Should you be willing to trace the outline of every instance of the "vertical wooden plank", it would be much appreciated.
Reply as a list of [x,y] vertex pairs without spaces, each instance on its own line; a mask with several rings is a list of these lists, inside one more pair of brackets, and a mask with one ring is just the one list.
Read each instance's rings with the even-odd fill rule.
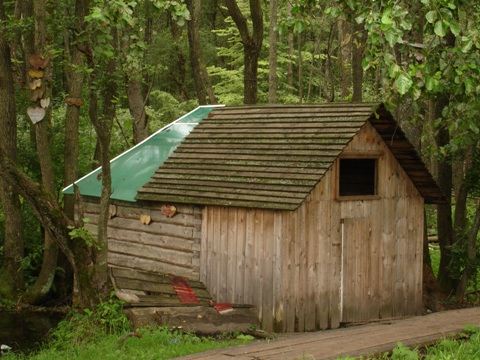
[[395,233],[396,241],[396,252],[395,261],[393,266],[394,282],[393,311],[393,316],[397,317],[405,315],[404,306],[406,303],[405,279],[406,263],[406,241],[407,243],[406,234],[407,225],[406,216],[406,203],[403,198],[399,198],[396,203],[395,217],[396,219]]
[[261,264],[260,268],[262,279],[262,308],[264,329],[268,331],[273,331],[273,286],[274,288],[273,280],[273,264],[274,242],[274,215],[272,210],[263,210],[263,238],[261,242],[262,253],[260,263]]
[[318,284],[320,278],[317,272],[317,263],[319,243],[319,238],[317,228],[319,201],[311,199],[313,200],[306,202],[306,225],[305,223],[306,231],[305,233],[306,237],[306,289],[305,322],[305,331],[311,331],[316,330],[316,320],[317,316],[316,311],[316,305],[319,300],[318,293],[319,293]]
[[220,260],[221,258],[221,215],[218,206],[211,206],[212,214],[212,229],[213,227],[212,236],[213,243],[212,246],[212,260],[208,266],[212,266],[211,287],[212,296],[215,301],[221,301],[220,289],[219,284],[221,280],[220,275],[222,271],[221,266],[222,265]]
[[243,290],[245,303],[250,304],[254,304],[254,290],[253,286],[254,282],[254,254],[255,232],[255,209],[246,209],[246,215],[245,220],[246,226],[245,249],[245,270],[244,268],[245,277]]
[[298,226],[295,248],[295,267],[296,289],[296,331],[305,331],[305,305],[307,300],[306,295],[307,288],[306,285],[307,266],[306,255],[306,240],[305,217],[305,203],[298,208],[296,213],[297,219],[297,228]]
[[285,245],[288,241],[288,233],[284,231],[283,223],[284,221],[285,211],[275,211],[274,216],[274,243],[273,266],[273,285],[272,294],[273,300],[274,322],[273,331],[278,332],[286,332],[283,293],[283,277],[284,255],[283,250],[285,249]]
[[202,213],[202,228],[200,256],[200,279],[207,287],[210,281],[210,277],[208,276],[208,272],[209,266],[208,268],[209,261],[208,263],[210,249],[209,246],[209,230],[210,232],[209,219],[210,207],[206,206]]
[[228,302],[229,300],[227,296],[227,284],[229,280],[228,277],[230,274],[228,267],[229,267],[228,260],[228,241],[229,229],[228,217],[229,209],[226,207],[222,207],[218,207],[219,216],[219,220],[218,225],[220,228],[220,244],[218,253],[220,258],[220,264],[218,276],[218,300],[222,302]]
[[381,248],[381,254],[380,281],[381,286],[380,313],[380,318],[389,318],[393,317],[393,305],[394,283],[394,263],[396,255],[395,224],[395,199],[388,198],[382,200],[382,215],[381,219],[382,223]]
[[237,213],[237,222],[236,245],[236,261],[235,280],[234,297],[233,301],[236,303],[245,303],[245,300],[243,290],[245,285],[244,281],[245,277],[245,255],[246,233],[246,210],[243,208],[238,208]]
[[228,226],[226,233],[227,233],[226,242],[225,246],[226,246],[227,261],[226,270],[226,283],[223,285],[226,287],[226,291],[225,298],[227,302],[234,302],[235,298],[235,290],[237,287],[236,279],[237,249],[237,243],[236,245],[237,238],[236,234],[238,229],[237,216],[237,211],[238,211],[236,207],[226,207],[225,209],[227,222]]
[[[335,263],[331,260],[332,244],[332,239],[331,232],[334,231],[331,227],[331,202],[327,201],[318,201],[318,208],[316,213],[317,253],[315,258],[316,264],[316,275],[317,279],[316,298],[316,327],[319,329],[325,329],[329,327],[329,322],[331,302],[331,294],[332,290],[329,281],[335,271]],[[339,288],[341,284],[337,284]],[[338,303],[335,305],[338,307]]]
[[382,202],[378,200],[371,203],[371,209],[370,211],[372,218],[369,222],[370,229],[369,244],[369,261],[370,263],[369,268],[368,291],[369,312],[368,317],[370,319],[378,319],[380,315],[380,299],[381,295],[380,278],[380,269],[381,263],[380,253],[382,230],[380,221],[377,220],[381,218],[382,210],[381,212]]
[[295,244],[297,237],[296,215],[296,211],[286,213],[286,218],[283,224],[284,226],[284,232],[289,235],[288,240],[285,244],[283,267],[284,269],[283,284],[285,319],[285,332],[294,332],[295,328],[296,292],[295,254]]
[[263,224],[263,220],[264,210],[256,209],[254,217],[254,247],[253,245],[254,252],[253,257],[254,259],[253,274],[251,286],[253,287],[254,303],[257,307],[259,311],[259,316],[262,320],[262,326],[263,324],[264,311],[263,302],[263,285],[263,275],[262,273],[264,257],[263,250],[264,233]]

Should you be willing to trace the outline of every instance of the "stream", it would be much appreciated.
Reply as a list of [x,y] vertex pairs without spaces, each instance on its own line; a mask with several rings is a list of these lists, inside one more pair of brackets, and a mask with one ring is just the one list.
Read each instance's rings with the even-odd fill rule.
[[20,352],[27,354],[39,349],[43,342],[48,332],[56,327],[59,321],[63,319],[65,314],[59,312],[49,311],[20,310],[16,311],[4,310],[0,310],[0,344],[4,344],[9,346],[13,349],[10,351]]

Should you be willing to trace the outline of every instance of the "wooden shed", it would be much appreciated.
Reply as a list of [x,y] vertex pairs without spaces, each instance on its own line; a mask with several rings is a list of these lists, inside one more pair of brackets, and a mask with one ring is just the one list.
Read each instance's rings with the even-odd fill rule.
[[[286,332],[335,328],[347,323],[420,314],[422,310],[422,256],[424,225],[424,203],[445,203],[445,198],[413,147],[388,111],[381,104],[340,104],[308,106],[214,107],[196,124],[142,186],[135,188],[135,201],[114,200],[115,208],[109,231],[109,262],[117,282],[127,281],[122,274],[128,272],[140,282],[153,274],[170,273],[204,284],[213,301],[240,304],[253,304],[264,329]],[[89,202],[90,217],[95,219],[96,200]]]

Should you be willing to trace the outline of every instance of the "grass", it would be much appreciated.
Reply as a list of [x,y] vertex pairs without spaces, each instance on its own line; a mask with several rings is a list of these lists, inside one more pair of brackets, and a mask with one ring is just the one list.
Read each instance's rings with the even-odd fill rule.
[[53,360],[76,359],[80,360],[113,359],[118,360],[129,359],[153,359],[157,360],[168,359],[218,348],[242,344],[252,341],[254,336],[239,334],[224,334],[219,337],[202,337],[179,331],[172,331],[165,327],[145,327],[132,331],[128,320],[122,310],[122,303],[112,295],[110,300],[100,304],[94,311],[86,310],[82,313],[72,313],[59,323],[58,327],[51,333],[48,342],[41,350],[27,355],[20,353],[9,353],[3,358],[12,359]]
[[170,331],[166,328],[142,328],[130,336],[126,334],[113,334],[100,336],[95,341],[83,342],[77,342],[72,338],[69,347],[66,343],[62,346],[50,345],[36,353],[27,356],[19,354],[11,354],[12,358],[22,359],[49,360],[79,359],[91,360],[100,359],[104,360],[111,359],[119,360],[126,359],[154,359],[159,360],[168,359],[222,347],[237,345],[250,341],[248,337],[232,337],[228,340],[220,340],[210,337],[199,337],[195,335],[174,331]]

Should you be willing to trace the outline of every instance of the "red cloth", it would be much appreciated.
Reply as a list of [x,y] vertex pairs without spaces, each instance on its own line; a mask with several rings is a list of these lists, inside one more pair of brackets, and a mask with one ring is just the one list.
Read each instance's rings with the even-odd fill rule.
[[172,285],[181,303],[199,303],[199,301],[191,287],[187,279],[182,277],[171,276],[170,279]]
[[212,306],[216,309],[218,313],[223,314],[234,310],[231,304],[227,303],[212,303]]

